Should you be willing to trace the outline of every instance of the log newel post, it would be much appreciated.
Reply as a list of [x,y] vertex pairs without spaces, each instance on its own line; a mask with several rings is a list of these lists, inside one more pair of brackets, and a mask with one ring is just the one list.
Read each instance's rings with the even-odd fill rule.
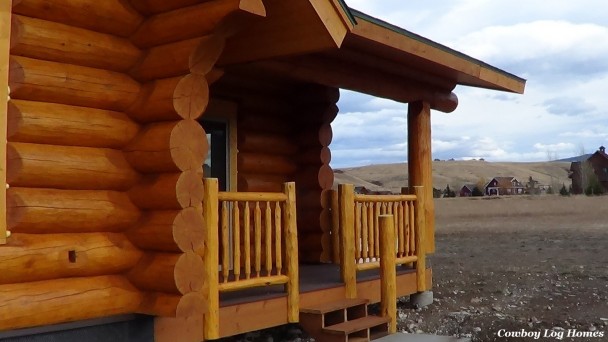
[[289,182],[284,184],[284,193],[288,196],[285,205],[285,214],[283,218],[284,222],[287,266],[286,264],[286,274],[288,278],[286,288],[288,299],[288,321],[291,323],[299,322],[299,276],[298,253],[297,221],[296,212],[296,195],[294,182]]
[[417,259],[415,264],[417,284],[417,291],[422,292],[426,290],[426,265],[425,261],[426,255],[424,245],[425,247],[425,231],[426,227],[425,206],[425,189],[421,186],[415,186],[412,193],[416,195],[415,208],[415,251]]
[[11,29],[11,11],[12,1],[4,1],[0,6],[0,22],[5,23],[4,25],[0,25],[0,114],[0,125],[2,128],[0,131],[0,220],[0,245],[5,243],[9,233],[6,227],[7,218],[6,207],[6,156],[7,124],[7,103],[9,95],[8,83],[9,57]]
[[339,228],[341,248],[341,276],[342,280],[345,284],[345,294],[346,298],[357,298],[356,269],[354,231],[354,186],[351,184],[340,184],[338,188],[340,228]]
[[204,320],[204,333],[205,339],[219,339],[219,251],[218,247],[219,243],[218,228],[219,221],[218,206],[218,196],[219,188],[217,179],[208,178],[204,180],[204,191],[203,214],[205,234],[205,246],[203,255],[203,259],[205,267],[205,277],[207,284],[204,288],[206,298],[208,302],[208,311],[205,315]]
[[396,333],[396,317],[397,313],[396,300],[396,267],[395,226],[394,217],[391,215],[379,215],[380,261],[381,300],[381,316],[389,318],[389,333]]

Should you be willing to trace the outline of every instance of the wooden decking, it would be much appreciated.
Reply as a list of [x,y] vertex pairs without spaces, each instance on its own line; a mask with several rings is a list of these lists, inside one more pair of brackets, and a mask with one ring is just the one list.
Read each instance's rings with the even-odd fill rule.
[[[282,285],[274,285],[265,287],[248,289],[243,291],[222,293],[220,299],[220,336],[224,337],[280,325],[287,324],[287,297]],[[321,264],[317,265],[300,265],[300,307],[310,307],[321,303],[344,298],[345,294],[344,284],[340,280],[340,272],[339,265],[331,264]],[[357,289],[358,297],[367,299],[371,303],[380,302],[380,279],[378,270],[369,270],[357,273]],[[414,269],[403,266],[397,268],[397,297],[405,296],[417,292],[416,273]],[[432,273],[428,268],[426,278],[427,288],[430,288]]]

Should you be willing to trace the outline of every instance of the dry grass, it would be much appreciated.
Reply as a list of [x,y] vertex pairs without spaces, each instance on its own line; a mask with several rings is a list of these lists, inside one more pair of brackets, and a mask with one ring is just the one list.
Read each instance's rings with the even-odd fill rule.
[[[496,176],[513,176],[524,183],[531,176],[542,184],[551,185],[551,183],[569,185],[568,172],[571,163],[557,162],[511,163],[496,163],[477,161],[442,161],[433,163],[433,179],[434,187],[443,189],[449,184],[452,189],[459,189],[464,183],[476,183],[481,179],[489,180]],[[370,183],[380,183],[382,188],[396,192],[407,183],[407,164],[396,164],[373,165],[362,167],[341,169],[342,173],[336,173],[336,183],[352,183],[374,189],[379,187]]]

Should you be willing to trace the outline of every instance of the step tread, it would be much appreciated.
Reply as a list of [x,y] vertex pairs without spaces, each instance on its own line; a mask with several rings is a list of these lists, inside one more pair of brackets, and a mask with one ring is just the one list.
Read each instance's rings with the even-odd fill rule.
[[370,316],[359,318],[323,328],[323,331],[334,334],[343,334],[347,335],[355,332],[370,328],[383,324],[387,323],[390,319],[388,317]]
[[369,339],[365,337],[349,337],[348,340],[348,342],[370,342],[370,339]]
[[367,304],[369,300],[365,299],[356,298],[352,299],[347,298],[339,300],[321,304],[309,307],[300,308],[300,313],[322,314],[347,308],[353,307],[358,305]]

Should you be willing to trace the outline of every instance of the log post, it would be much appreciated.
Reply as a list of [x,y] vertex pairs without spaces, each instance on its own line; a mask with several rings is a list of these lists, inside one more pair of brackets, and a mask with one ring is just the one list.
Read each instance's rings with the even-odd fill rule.
[[416,185],[413,189],[415,196],[416,194],[415,209],[415,251],[417,258],[415,265],[416,271],[417,291],[422,292],[426,290],[426,265],[425,261],[426,255],[424,246],[425,246],[425,228],[426,223],[425,219],[425,200],[426,192],[424,188]]
[[395,236],[395,228],[394,217],[391,215],[379,215],[380,253],[380,270],[381,292],[381,313],[383,317],[389,317],[389,333],[396,333],[397,324],[396,317],[397,313],[396,302],[396,265]]
[[334,189],[329,190],[330,194],[331,206],[331,225],[332,247],[332,259],[335,264],[340,264],[340,230],[339,205],[338,192]]
[[408,108],[408,163],[409,187],[423,186],[425,193],[424,200],[425,220],[426,224],[424,233],[425,235],[425,248],[427,253],[433,253],[435,249],[434,232],[434,212],[433,191],[432,168],[431,133],[431,109],[429,103],[421,101],[409,103]]
[[342,280],[345,284],[345,296],[348,298],[357,298],[356,265],[354,243],[354,186],[351,184],[341,184],[338,186],[340,227],[339,231],[341,235],[341,276]]
[[[11,27],[11,15],[12,1],[3,1],[0,5],[0,113],[6,113],[8,97],[9,96],[8,81],[9,58]],[[0,127],[4,127],[0,131],[0,244],[6,243],[7,232],[6,227],[6,150],[7,132],[5,128],[7,124],[7,115],[0,115]]]
[[204,185],[204,196],[205,200],[203,204],[203,217],[205,224],[205,244],[203,256],[205,275],[205,279],[207,283],[204,287],[205,295],[208,305],[208,311],[205,315],[204,320],[204,325],[205,339],[219,339],[219,251],[218,247],[219,243],[218,228],[219,223],[218,208],[218,197],[219,187],[217,179],[209,178],[203,179]]
[[296,214],[296,194],[294,182],[284,183],[284,192],[287,196],[285,207],[284,221],[286,253],[287,264],[286,267],[286,273],[289,279],[286,287],[288,295],[288,321],[291,323],[297,323],[299,320],[299,276],[298,253],[297,221]]

